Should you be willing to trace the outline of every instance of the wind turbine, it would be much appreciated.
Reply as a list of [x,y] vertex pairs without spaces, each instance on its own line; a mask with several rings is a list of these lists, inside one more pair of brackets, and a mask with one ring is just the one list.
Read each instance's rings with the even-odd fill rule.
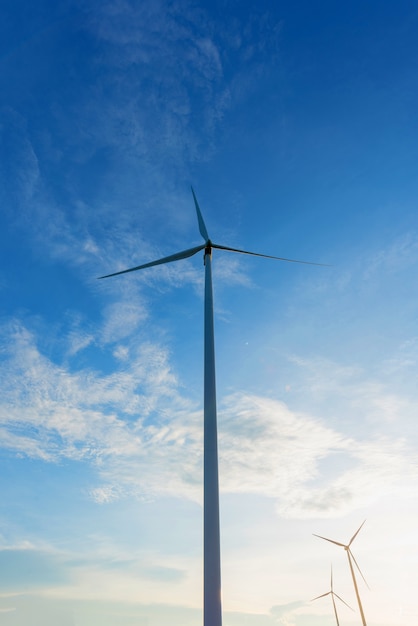
[[337,626],[339,626],[339,622],[337,610],[335,601],[334,597],[338,598],[339,600],[352,610],[353,610],[340,596],[333,591],[333,580],[332,565],[331,567],[331,574],[330,591],[314,598],[311,600],[313,601],[326,596],[331,595]]
[[214,340],[213,298],[211,264],[212,250],[217,249],[255,256],[274,259],[282,261],[312,265],[323,265],[323,264],[273,256],[251,252],[213,243],[209,237],[196,196],[192,187],[192,191],[200,233],[204,241],[201,245],[137,266],[100,277],[106,278],[188,258],[204,249],[205,281],[204,312],[204,626],[222,626],[219,512],[218,452],[217,447],[217,425]]
[[356,566],[366,585],[368,585],[350,548],[351,545],[363,526],[366,520],[365,519],[358,529],[351,538],[348,544],[344,544],[328,538],[315,534],[314,536],[318,537],[342,547],[343,547],[347,554],[350,570],[361,617],[363,626],[367,626],[365,617],[359,593],[353,565],[353,561]]

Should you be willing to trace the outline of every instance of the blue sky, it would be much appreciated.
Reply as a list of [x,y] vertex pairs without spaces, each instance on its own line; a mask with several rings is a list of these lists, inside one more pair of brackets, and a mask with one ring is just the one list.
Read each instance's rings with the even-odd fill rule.
[[[202,256],[99,282],[96,277],[201,244],[190,187],[194,187],[212,240],[225,245],[332,265],[320,267],[284,263],[214,251],[214,262],[224,626],[332,626],[334,619],[329,597],[311,604],[310,599],[328,591],[331,561],[336,592],[355,607],[344,551],[311,536],[313,532],[345,542],[368,519],[352,547],[371,588],[360,585],[368,626],[414,626],[418,615],[413,593],[417,576],[417,323],[418,218],[417,209],[418,9],[410,2],[273,2],[103,1],[5,0],[0,23],[0,386],[0,622],[6,626],[96,626],[194,626],[202,623],[202,467],[203,279]],[[341,623],[354,626],[361,617],[341,606]]]

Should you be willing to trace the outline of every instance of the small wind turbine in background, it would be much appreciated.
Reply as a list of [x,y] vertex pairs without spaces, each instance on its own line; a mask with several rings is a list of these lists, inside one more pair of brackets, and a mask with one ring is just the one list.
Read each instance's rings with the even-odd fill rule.
[[200,233],[204,241],[203,244],[148,263],[100,277],[105,278],[143,269],[188,258],[204,249],[205,281],[204,312],[204,626],[222,626],[221,596],[219,508],[216,396],[213,307],[213,299],[211,265],[212,250],[216,249],[296,263],[301,263],[311,265],[324,265],[319,263],[313,263],[251,252],[213,243],[210,239],[193,189],[192,191]]
[[333,587],[333,578],[332,565],[331,568],[331,572],[330,591],[314,598],[313,597],[312,601],[331,595],[332,602],[337,626],[339,626],[339,622],[337,610],[335,601],[334,597],[338,598],[345,605],[352,610],[353,610],[339,595],[334,592]]
[[363,626],[367,626],[365,617],[359,593],[353,565],[353,561],[368,588],[368,585],[350,548],[351,545],[363,526],[366,520],[363,521],[363,522],[355,533],[351,538],[348,544],[344,544],[328,538],[315,534],[314,536],[318,537],[342,547],[343,547],[347,554],[349,565],[354,587],[355,592],[361,616]]

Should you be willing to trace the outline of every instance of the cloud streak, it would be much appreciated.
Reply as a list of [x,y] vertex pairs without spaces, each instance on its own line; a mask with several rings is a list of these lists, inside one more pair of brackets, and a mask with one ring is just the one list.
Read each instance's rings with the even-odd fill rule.
[[[200,501],[202,461],[202,412],[182,393],[165,351],[153,344],[141,344],[129,349],[129,363],[120,350],[114,358],[114,371],[108,375],[92,370],[70,371],[65,365],[54,363],[38,350],[34,336],[21,326],[15,325],[3,330],[2,402],[0,406],[2,447],[35,458],[54,463],[62,458],[90,461],[96,469],[101,483],[91,486],[90,495],[96,502],[104,504],[130,493],[139,497],[171,495]],[[279,513],[286,517],[324,517],[343,514],[385,494],[407,476],[416,476],[417,470],[412,454],[401,439],[390,440],[383,437],[347,437],[308,413],[296,412],[277,400],[237,392],[221,400],[219,413],[221,488],[226,493],[249,493],[263,495],[276,500]],[[326,461],[326,471],[321,468]]]

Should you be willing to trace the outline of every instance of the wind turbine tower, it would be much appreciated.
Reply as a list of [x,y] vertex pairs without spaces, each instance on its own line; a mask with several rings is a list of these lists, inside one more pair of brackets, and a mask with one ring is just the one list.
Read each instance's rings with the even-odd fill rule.
[[362,621],[363,626],[367,626],[363,608],[362,605],[359,592],[354,570],[353,563],[354,563],[365,583],[367,587],[368,585],[351,550],[351,545],[363,526],[366,520],[365,519],[358,529],[351,538],[348,544],[346,544],[321,536],[314,533],[314,536],[321,538],[336,545],[343,547],[347,554],[349,565],[350,570],[353,582],[355,593],[357,600]]
[[317,599],[325,597],[329,595],[331,596],[334,612],[335,617],[337,626],[339,626],[339,622],[337,610],[335,601],[335,597],[337,598],[349,608],[353,610],[339,595],[334,592],[333,587],[333,578],[332,565],[331,568],[331,574],[330,591],[314,598],[313,597],[312,601],[318,600]]
[[221,571],[220,548],[218,465],[217,428],[214,332],[213,299],[211,262],[213,248],[243,254],[274,259],[282,261],[312,265],[323,265],[323,264],[261,254],[238,249],[213,243],[209,237],[193,188],[192,192],[198,221],[199,231],[205,243],[157,260],[100,277],[102,279],[188,258],[204,249],[205,281],[204,314],[204,516],[204,626],[222,626],[221,591]]

